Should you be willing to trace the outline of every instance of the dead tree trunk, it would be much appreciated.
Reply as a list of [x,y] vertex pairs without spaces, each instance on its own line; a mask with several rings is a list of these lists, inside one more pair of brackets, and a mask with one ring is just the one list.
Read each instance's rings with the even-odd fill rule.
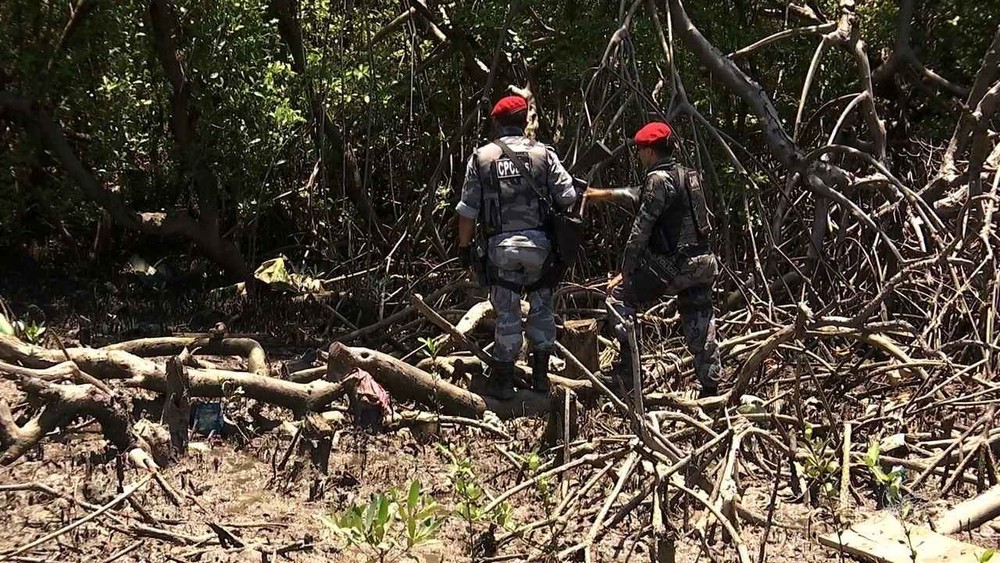
[[188,442],[188,428],[191,410],[190,399],[190,382],[185,369],[179,358],[175,356],[168,359],[166,366],[166,381],[167,391],[161,416],[161,421],[169,430],[173,454],[180,457],[186,453]]
[[198,225],[202,234],[203,248],[210,257],[229,271],[247,278],[249,272],[237,247],[231,242],[223,239],[220,228],[218,179],[206,161],[203,144],[197,130],[197,115],[192,98],[192,86],[182,62],[183,58],[174,40],[177,23],[172,6],[168,0],[151,0],[149,9],[150,21],[156,54],[172,88],[171,105],[171,127],[185,167],[192,178],[198,200]]
[[199,216],[198,220],[185,210],[180,209],[163,212],[140,212],[133,209],[124,201],[120,193],[106,188],[77,157],[62,128],[41,105],[33,101],[11,93],[0,92],[0,119],[11,119],[22,125],[28,133],[37,138],[40,145],[51,152],[71,180],[76,183],[87,198],[104,208],[116,223],[126,228],[154,236],[178,236],[190,240],[210,258],[232,275],[245,280],[251,273],[243,261],[237,245],[222,238],[216,230],[206,229]]
[[[190,381],[190,393],[192,397],[223,397],[238,387],[250,398],[289,409],[298,414],[321,410],[343,395],[344,387],[340,384],[322,380],[304,384],[243,372],[209,369],[190,369],[186,370]],[[121,379],[126,386],[163,393],[167,391],[166,373],[163,367],[152,361],[117,350],[99,350],[80,348],[69,348],[64,353],[84,371],[100,379]],[[62,351],[45,349],[23,343],[13,338],[0,335],[0,359],[34,368],[46,368],[62,363],[65,359]]]
[[174,356],[179,355],[186,349],[194,353],[214,355],[237,355],[246,359],[248,371],[260,375],[268,375],[269,371],[266,354],[263,348],[256,340],[248,338],[180,337],[161,337],[134,340],[105,346],[101,350],[114,350],[123,351],[141,357]]
[[[596,319],[584,319],[565,321],[560,342],[579,360],[582,365],[592,372],[599,372],[598,323]],[[576,379],[581,379],[585,377],[575,364],[568,364],[564,373],[565,377]]]
[[483,398],[466,390],[434,377],[420,369],[381,352],[360,348],[352,348],[339,343],[335,343],[329,348],[328,379],[337,382],[355,368],[360,368],[371,374],[395,399],[416,401],[429,406],[441,408],[444,413],[475,418],[481,417],[487,408]]

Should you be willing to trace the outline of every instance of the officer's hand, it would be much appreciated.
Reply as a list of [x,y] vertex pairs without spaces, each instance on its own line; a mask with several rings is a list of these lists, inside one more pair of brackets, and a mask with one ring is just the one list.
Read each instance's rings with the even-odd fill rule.
[[618,275],[611,279],[608,283],[606,290],[608,295],[612,295],[611,294],[614,288],[621,284],[623,280],[623,276],[620,272]]
[[595,203],[609,198],[611,194],[611,190],[609,189],[588,187],[583,194],[584,200],[589,203]]

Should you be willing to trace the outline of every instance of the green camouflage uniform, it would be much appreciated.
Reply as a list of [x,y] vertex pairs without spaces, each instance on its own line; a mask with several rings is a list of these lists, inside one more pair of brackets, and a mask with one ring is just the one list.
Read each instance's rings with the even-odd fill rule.
[[[623,282],[612,290],[612,306],[624,319],[634,318],[637,307],[666,295],[676,295],[684,334],[689,350],[693,354],[696,374],[703,389],[714,390],[718,388],[721,364],[717,343],[712,303],[712,286],[718,273],[718,265],[706,242],[699,240],[687,191],[677,187],[676,164],[665,160],[650,169],[640,195],[639,209],[626,246],[622,270]],[[621,323],[613,321],[613,328],[622,350],[622,374],[628,374],[631,370],[627,333]]]

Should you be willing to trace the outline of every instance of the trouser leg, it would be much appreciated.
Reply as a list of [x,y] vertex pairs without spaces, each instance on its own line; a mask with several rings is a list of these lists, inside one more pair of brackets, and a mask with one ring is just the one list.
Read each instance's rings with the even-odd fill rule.
[[705,285],[690,288],[681,292],[678,296],[678,302],[684,334],[688,348],[693,356],[696,375],[703,391],[715,392],[718,388],[721,370],[721,360],[716,339],[716,329],[711,297],[711,286]]
[[627,329],[623,321],[632,321],[634,327],[636,311],[636,305],[627,285],[628,281],[612,289],[611,298],[608,304],[619,315],[616,315],[609,311],[612,332],[620,345],[621,370],[629,374],[631,370],[631,353]]
[[548,392],[548,363],[556,336],[556,330],[553,306],[553,293],[551,288],[541,288],[531,292],[529,296],[530,308],[525,332],[532,347],[532,386],[537,391]]
[[491,286],[490,299],[497,316],[495,332],[493,355],[497,362],[514,362],[518,356],[522,346],[521,323],[520,295],[507,288],[499,286]]
[[530,308],[527,320],[526,334],[533,350],[547,351],[553,347],[556,337],[556,330],[553,306],[553,293],[551,288],[541,288],[530,293],[529,298]]
[[[619,314],[615,315],[609,310],[609,317],[612,331],[619,344],[620,351],[618,364],[613,368],[613,374],[625,395],[629,394],[635,387],[633,371],[633,355],[629,340],[629,331],[623,321],[630,322],[635,331],[635,324],[637,304],[633,290],[627,280],[612,290],[611,298],[608,302],[609,307]],[[640,386],[642,376],[640,372]],[[638,337],[635,341],[638,345]],[[641,363],[638,367],[641,371]]]
[[[637,328],[636,317],[636,309],[640,304],[657,299],[665,293],[668,287],[666,283],[647,268],[640,267],[613,289],[611,294],[610,305],[624,320],[631,321],[632,326]],[[616,371],[628,375],[623,382],[626,386],[632,386],[632,356],[629,343],[629,336],[624,324],[617,317],[609,311],[613,332],[620,345],[621,357],[621,363]],[[639,340],[636,334],[637,345]]]

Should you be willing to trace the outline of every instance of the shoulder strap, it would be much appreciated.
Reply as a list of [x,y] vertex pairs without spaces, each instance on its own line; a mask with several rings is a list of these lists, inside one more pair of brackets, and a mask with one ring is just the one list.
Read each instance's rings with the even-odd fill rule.
[[551,204],[549,196],[538,184],[531,175],[530,170],[525,162],[521,161],[510,147],[499,138],[493,141],[496,145],[500,147],[503,153],[514,163],[522,177],[527,181],[529,185],[538,195],[541,200]]
[[679,185],[678,187],[683,186],[687,197],[687,206],[698,240],[703,241],[702,228],[697,218],[694,208],[694,203],[690,188],[688,174],[697,172],[693,169],[690,169],[681,165],[677,165],[675,169]]
[[480,218],[482,221],[485,214],[485,204],[484,189],[480,172],[480,168],[478,154],[479,150],[477,148],[473,153],[473,165],[475,169],[476,176],[480,186],[479,192],[480,198],[480,206],[479,208]]

